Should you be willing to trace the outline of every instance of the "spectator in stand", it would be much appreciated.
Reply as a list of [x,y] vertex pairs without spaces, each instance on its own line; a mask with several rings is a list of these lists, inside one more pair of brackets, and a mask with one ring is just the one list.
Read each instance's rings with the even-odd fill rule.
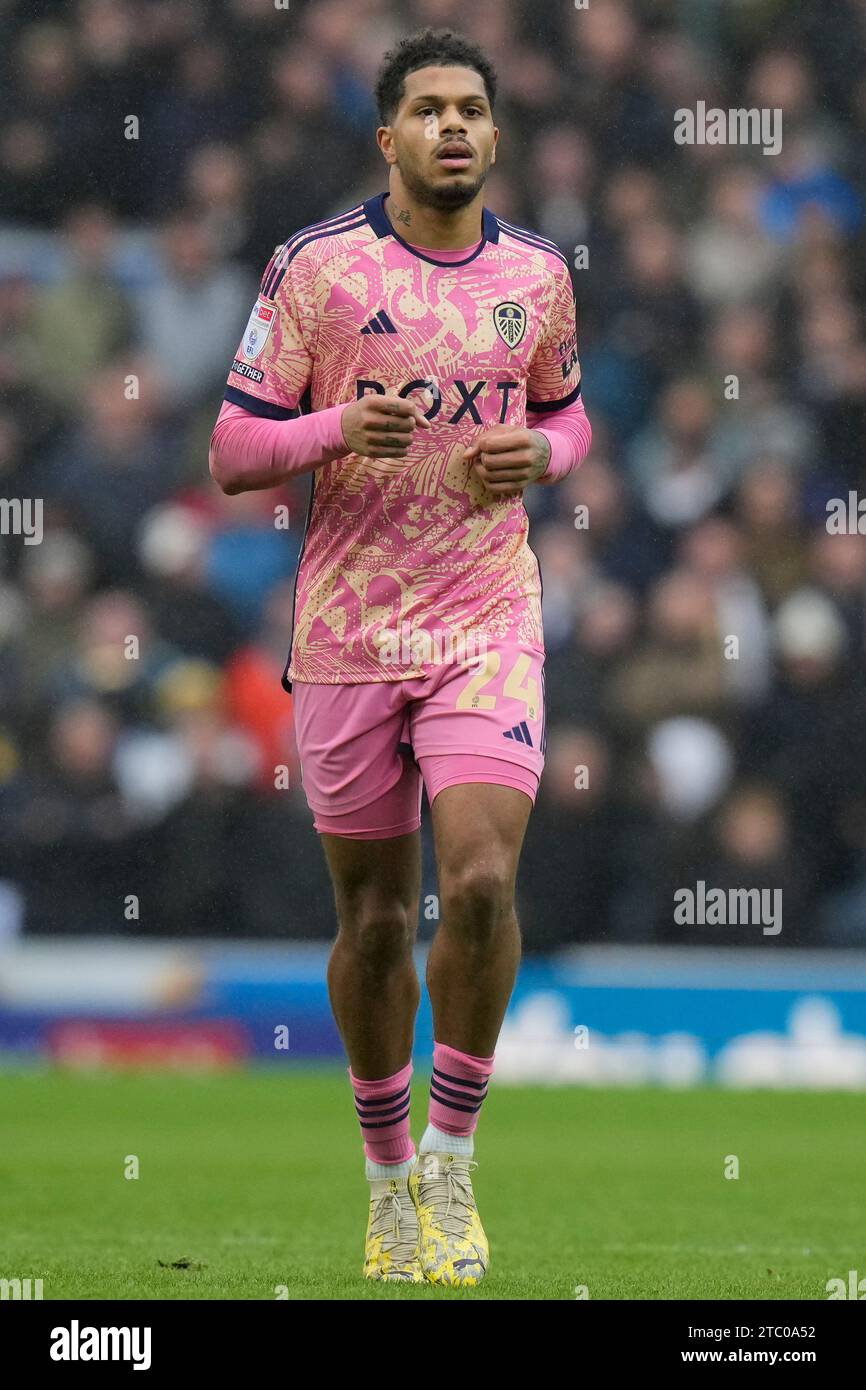
[[34,346],[41,365],[40,386],[47,396],[69,411],[73,410],[94,376],[131,343],[132,306],[113,276],[112,257],[118,226],[110,213],[99,205],[85,204],[75,207],[68,216],[65,229],[68,249],[68,266],[62,280],[36,293],[33,314]]
[[215,230],[189,207],[170,216],[163,228],[161,240],[164,259],[163,281],[143,295],[139,300],[140,340],[149,357],[159,365],[168,400],[176,408],[195,406],[217,387],[225,375],[225,342],[236,347],[257,288],[255,282],[237,267],[219,261]]

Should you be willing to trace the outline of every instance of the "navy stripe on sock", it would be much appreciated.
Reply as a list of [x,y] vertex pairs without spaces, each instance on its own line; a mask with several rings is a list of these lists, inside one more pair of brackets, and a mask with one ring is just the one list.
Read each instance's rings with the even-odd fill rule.
[[446,1106],[450,1109],[454,1109],[471,1114],[478,1112],[481,1108],[481,1101],[476,1105],[460,1105],[455,1102],[441,1098],[435,1092],[431,1090],[431,1099],[435,1100],[439,1103]]
[[462,1086],[470,1087],[477,1090],[483,1089],[488,1085],[489,1077],[482,1081],[473,1081],[451,1075],[434,1066],[433,1071],[433,1075]]
[[409,1093],[410,1083],[407,1083],[402,1089],[382,1097],[370,1099],[361,1099],[355,1091],[355,1100],[357,1105],[367,1107],[376,1107],[388,1104],[404,1097]]
[[387,1108],[383,1110],[379,1109],[372,1111],[361,1110],[361,1107],[356,1105],[356,1109],[360,1119],[373,1119],[391,1115],[405,1107],[409,1103],[408,1096],[397,1102],[394,1106]]
[[453,1098],[460,1101],[471,1102],[478,1100],[479,1104],[485,1099],[487,1093],[477,1096],[461,1091],[453,1089],[444,1085],[434,1078],[431,1082],[431,1092],[435,1089],[442,1094]]
[[398,1124],[408,1117],[410,1112],[410,1107],[408,1103],[402,1113],[389,1120],[379,1121],[373,1122],[360,1119],[360,1124],[363,1129],[390,1128]]

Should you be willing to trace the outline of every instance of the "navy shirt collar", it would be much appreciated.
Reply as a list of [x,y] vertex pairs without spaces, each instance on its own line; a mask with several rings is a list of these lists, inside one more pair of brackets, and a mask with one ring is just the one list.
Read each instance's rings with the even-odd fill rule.
[[385,191],[370,198],[363,205],[363,211],[368,222],[378,237],[391,236],[415,256],[432,264],[451,267],[459,267],[469,263],[482,253],[488,243],[497,243],[499,239],[499,226],[497,218],[486,206],[482,210],[482,237],[480,243],[464,261],[440,261],[414,247],[396,232],[384,208],[385,199],[390,195]]

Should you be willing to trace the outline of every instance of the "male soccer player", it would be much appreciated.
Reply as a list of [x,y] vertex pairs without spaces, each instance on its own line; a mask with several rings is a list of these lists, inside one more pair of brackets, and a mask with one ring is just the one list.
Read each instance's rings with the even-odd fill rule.
[[[377,84],[378,144],[389,170],[388,191],[296,233],[274,251],[237,354],[211,443],[210,472],[226,493],[269,487],[298,472],[314,474],[297,580],[294,632],[283,684],[292,692],[303,783],[333,879],[339,928],[328,969],[329,996],[347,1052],[371,1187],[364,1269],[367,1279],[474,1286],[486,1273],[490,1255],[472,1191],[473,1136],[494,1064],[494,1049],[518,968],[520,941],[513,899],[518,858],[543,763],[545,731],[540,577],[522,497],[526,485],[555,483],[585,456],[591,435],[580,398],[574,298],[568,263],[552,242],[494,216],[481,196],[500,132],[493,123],[496,75],[480,49],[453,32],[424,30],[386,55]],[[420,812],[423,782],[431,805],[442,915],[426,968],[436,1034],[428,1120],[417,1155],[409,1133],[411,1054],[419,991],[412,953],[420,896]]]

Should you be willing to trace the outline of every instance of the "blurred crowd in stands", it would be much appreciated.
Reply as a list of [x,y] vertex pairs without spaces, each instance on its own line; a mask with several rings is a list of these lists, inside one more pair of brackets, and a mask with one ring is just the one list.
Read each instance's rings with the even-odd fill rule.
[[[44,499],[42,543],[0,534],[0,938],[24,933],[328,937],[334,924],[330,884],[299,780],[290,699],[280,688],[309,483],[228,498],[208,478],[207,447],[229,365],[273,247],[303,225],[343,210],[387,186],[371,89],[382,52],[421,24],[452,25],[483,44],[499,69],[501,145],[486,190],[493,211],[555,240],[575,265],[584,400],[595,431],[591,457],[558,488],[527,490],[532,543],[542,565],[547,642],[548,764],[526,842],[518,891],[527,951],[585,942],[767,944],[758,927],[676,925],[672,898],[677,887],[782,888],[784,923],[776,945],[866,945],[866,535],[827,530],[827,501],[866,488],[866,0],[593,0],[583,9],[566,0],[294,0],[284,9],[270,0],[0,0],[0,497]],[[782,109],[783,150],[674,142],[675,110],[706,106]],[[425,893],[435,892],[427,836]],[[288,507],[289,529],[274,526],[278,504]]]

